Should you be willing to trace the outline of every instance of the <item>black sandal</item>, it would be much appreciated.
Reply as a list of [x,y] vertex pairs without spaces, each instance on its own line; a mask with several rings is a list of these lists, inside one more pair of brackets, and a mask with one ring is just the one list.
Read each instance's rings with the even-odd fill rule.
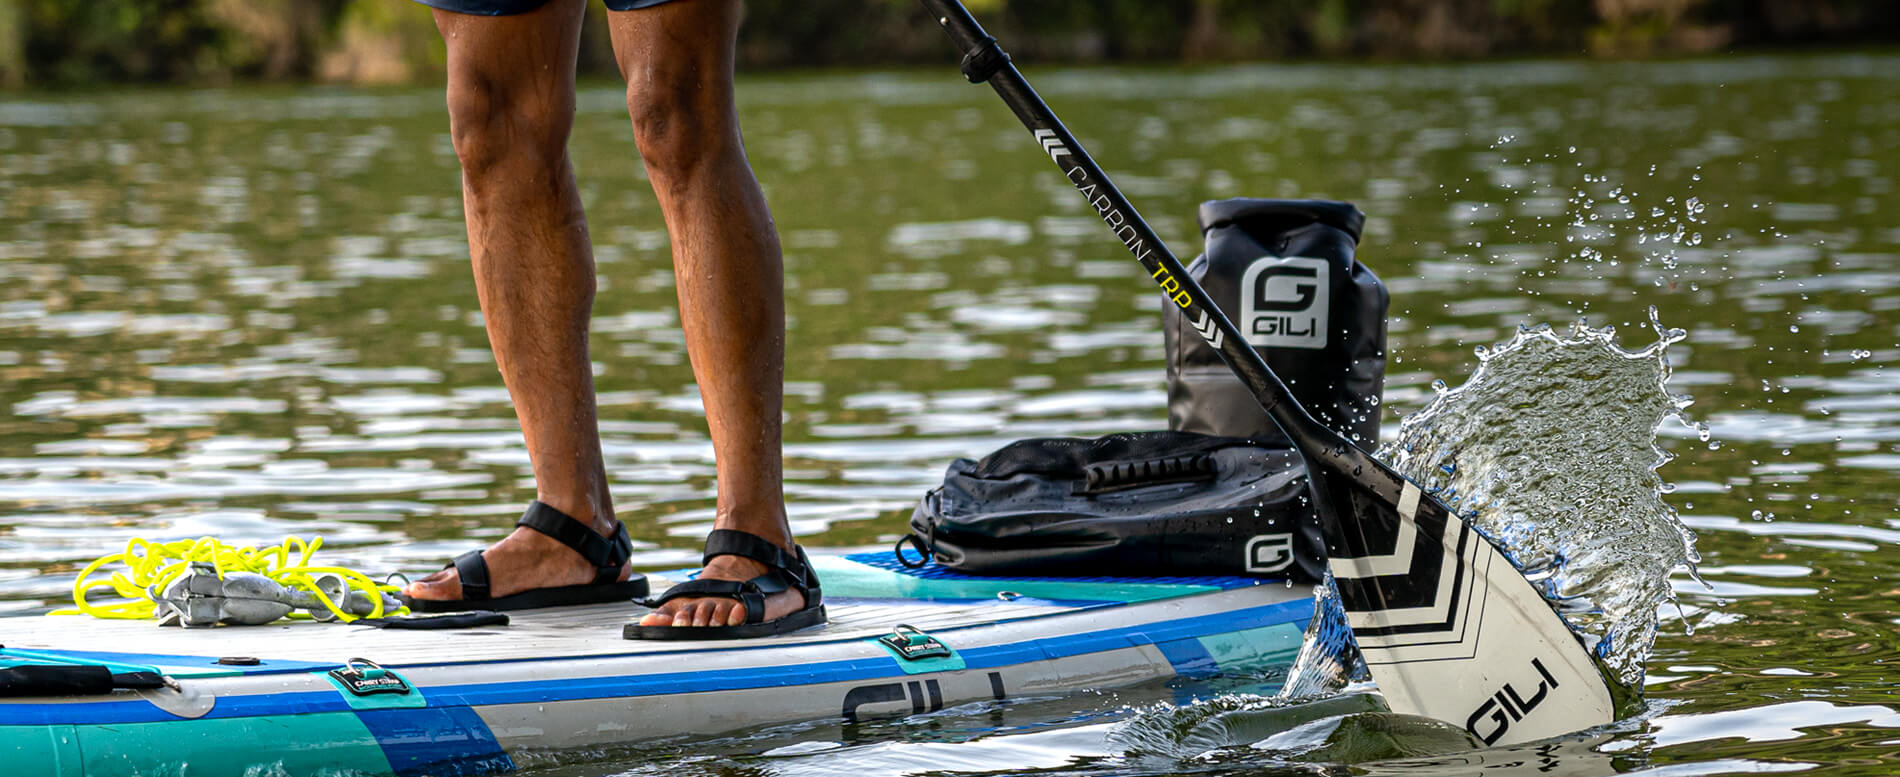
[[[716,528],[708,535],[702,563],[708,563],[717,556],[736,555],[767,565],[767,572],[744,582],[701,578],[680,583],[656,598],[642,603],[655,609],[671,599],[686,597],[724,597],[744,603],[746,620],[740,625],[705,626],[644,626],[629,623],[623,630],[624,639],[667,640],[715,640],[765,637],[820,625],[826,621],[819,581],[802,547],[794,546],[796,554],[789,554],[774,544],[750,533]],[[806,600],[802,609],[772,621],[764,620],[766,597],[791,589],[799,591]]]
[[457,570],[462,592],[462,599],[436,600],[399,597],[411,610],[419,612],[446,612],[476,609],[498,611],[630,601],[646,596],[650,590],[645,576],[635,572],[625,581],[618,580],[619,574],[631,557],[632,542],[623,523],[611,539],[601,537],[585,524],[546,504],[534,501],[515,525],[529,528],[552,538],[576,552],[596,568],[595,580],[587,584],[534,589],[498,598],[490,598],[490,572],[480,549],[457,555],[449,565]]

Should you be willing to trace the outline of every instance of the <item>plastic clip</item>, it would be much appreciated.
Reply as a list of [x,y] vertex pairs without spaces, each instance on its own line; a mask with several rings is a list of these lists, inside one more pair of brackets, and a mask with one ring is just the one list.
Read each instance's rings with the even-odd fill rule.
[[1010,56],[1000,48],[995,38],[986,36],[962,58],[962,72],[971,83],[983,83],[1012,61]]

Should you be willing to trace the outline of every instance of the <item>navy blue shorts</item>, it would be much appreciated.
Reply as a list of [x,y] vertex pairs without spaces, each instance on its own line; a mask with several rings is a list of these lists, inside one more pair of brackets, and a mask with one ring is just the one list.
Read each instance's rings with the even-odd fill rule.
[[[520,14],[532,11],[546,4],[547,0],[414,0],[420,3],[437,9],[461,14],[496,16]],[[602,0],[609,10],[624,11],[655,6],[670,0]]]

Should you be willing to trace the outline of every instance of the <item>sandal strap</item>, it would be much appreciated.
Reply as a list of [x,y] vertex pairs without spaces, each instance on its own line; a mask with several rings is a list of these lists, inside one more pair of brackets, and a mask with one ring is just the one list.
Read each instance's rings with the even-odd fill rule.
[[487,600],[491,598],[489,572],[481,550],[471,550],[454,557],[451,564],[457,572],[463,599],[470,601]]
[[795,545],[796,554],[802,570],[801,580],[798,582],[802,583],[801,591],[805,597],[807,608],[822,605],[823,599],[819,578],[803,547]]
[[612,538],[604,538],[586,524],[538,500],[531,503],[516,525],[529,528],[552,538],[571,549],[597,569],[593,584],[613,583],[617,580],[621,569],[631,557],[632,543],[624,523],[619,524]]
[[710,563],[715,557],[723,555],[737,555],[763,564],[771,570],[789,572],[797,579],[802,580],[805,567],[800,558],[785,551],[775,544],[749,532],[725,529],[714,529],[708,534],[701,563]]
[[702,578],[683,582],[670,588],[658,598],[647,603],[651,607],[657,607],[672,599],[686,597],[721,597],[733,599],[742,603],[746,610],[746,623],[756,623],[764,621],[765,600],[768,593],[775,593],[763,590],[758,581],[772,574],[746,581],[734,581]]
[[773,543],[749,532],[714,528],[708,536],[702,561],[709,564],[717,556],[734,555],[750,559],[766,566],[767,572],[745,581],[735,581],[701,578],[686,581],[672,587],[658,597],[644,602],[646,606],[656,608],[673,599],[687,597],[723,597],[741,602],[746,610],[745,624],[764,623],[766,597],[791,589],[797,589],[806,599],[806,611],[820,606],[822,599],[817,577],[802,547],[794,545],[794,552],[788,553]]

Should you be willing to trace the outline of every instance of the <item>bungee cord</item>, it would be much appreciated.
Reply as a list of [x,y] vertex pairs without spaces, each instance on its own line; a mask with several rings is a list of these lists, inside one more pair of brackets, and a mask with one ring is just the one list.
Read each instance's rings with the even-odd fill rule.
[[[73,584],[73,608],[54,610],[50,615],[84,615],[107,619],[145,619],[154,617],[158,604],[154,596],[198,564],[210,564],[222,580],[229,573],[245,572],[264,576],[288,589],[308,592],[338,621],[349,622],[359,618],[408,613],[406,606],[385,612],[382,595],[399,592],[399,586],[378,582],[357,571],[339,566],[312,564],[312,560],[323,539],[316,535],[308,541],[292,536],[277,545],[264,547],[232,546],[209,536],[168,542],[154,542],[138,536],[130,539],[122,552],[106,555],[85,566]],[[320,576],[331,576],[344,582],[344,599],[351,591],[365,594],[373,608],[367,616],[351,615],[318,584]],[[120,602],[92,602],[92,592],[110,588]],[[294,609],[285,618],[312,619],[316,616]],[[115,563],[124,565],[101,579],[95,577]]]

